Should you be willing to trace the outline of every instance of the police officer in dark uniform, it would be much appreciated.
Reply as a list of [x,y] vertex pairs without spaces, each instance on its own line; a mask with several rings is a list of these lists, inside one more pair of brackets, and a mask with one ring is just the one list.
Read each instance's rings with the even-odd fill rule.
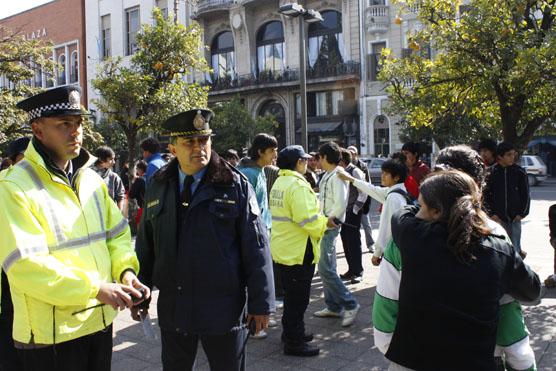
[[[202,344],[212,370],[241,370],[245,368],[244,354],[248,324],[252,324],[257,332],[267,327],[270,313],[274,311],[274,290],[268,234],[261,218],[254,192],[245,177],[211,150],[212,133],[209,124],[212,114],[210,110],[195,109],[172,116],[162,125],[170,140],[169,148],[175,158],[153,176],[147,188],[144,209],[136,247],[141,266],[140,279],[159,288],[158,313],[162,339],[162,359],[164,370],[188,370],[194,367],[198,341]],[[144,309],[134,309],[133,315],[136,320]]]

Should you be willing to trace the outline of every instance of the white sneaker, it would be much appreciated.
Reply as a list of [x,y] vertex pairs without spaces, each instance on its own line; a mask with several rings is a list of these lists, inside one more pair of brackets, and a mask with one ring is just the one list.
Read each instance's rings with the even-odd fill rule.
[[266,332],[263,330],[262,330],[257,333],[253,335],[251,335],[251,338],[256,339],[264,339],[268,336]]
[[341,313],[336,312],[332,311],[327,308],[325,308],[321,310],[314,313],[315,318],[316,317],[325,318],[339,318],[341,317]]
[[360,308],[360,307],[359,303],[354,309],[350,310],[345,310],[342,322],[342,327],[347,327],[352,325],[355,319]]
[[273,319],[269,319],[268,327],[271,328],[276,327],[278,326],[278,322],[277,321]]

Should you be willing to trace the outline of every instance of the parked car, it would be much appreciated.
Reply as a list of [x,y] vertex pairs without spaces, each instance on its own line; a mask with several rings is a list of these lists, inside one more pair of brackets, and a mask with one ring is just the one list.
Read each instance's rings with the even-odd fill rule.
[[382,174],[381,168],[382,164],[388,159],[386,158],[378,158],[374,157],[372,158],[361,158],[361,160],[365,162],[367,164],[369,171],[371,179],[372,184],[375,185],[381,185],[381,172]]
[[547,179],[547,166],[539,156],[529,155],[522,155],[519,161],[519,165],[525,169],[528,177],[528,181],[530,186],[535,186]]

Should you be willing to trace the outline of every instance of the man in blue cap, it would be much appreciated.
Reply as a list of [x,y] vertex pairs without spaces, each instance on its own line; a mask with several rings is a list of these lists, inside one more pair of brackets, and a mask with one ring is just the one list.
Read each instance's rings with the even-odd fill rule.
[[[212,151],[212,130],[208,126],[213,112],[203,109],[195,109],[172,116],[163,124],[164,134],[170,137],[169,150],[176,157],[154,175],[145,194],[144,209],[138,235],[136,248],[141,265],[140,279],[148,284],[159,288],[158,313],[162,339],[162,362],[165,370],[191,370],[195,364],[198,342],[202,344],[212,370],[243,370],[245,366],[246,323],[250,325],[253,333],[263,330],[267,327],[270,313],[274,311],[274,287],[268,237],[253,189],[243,175]],[[147,309],[133,309],[134,320]]]
[[0,261],[9,281],[14,308],[13,340],[25,370],[109,370],[112,350],[112,322],[119,310],[133,305],[132,297],[141,298],[141,290],[149,297],[149,289],[138,281],[135,274],[139,269],[138,262],[132,247],[127,221],[109,196],[104,182],[90,167],[95,159],[82,148],[83,132],[83,116],[89,114],[80,106],[80,87],[68,86],[52,89],[28,98],[18,103],[18,108],[28,112],[33,136],[24,154],[25,159],[1,174],[0,181],[0,223],[3,227],[0,237]]

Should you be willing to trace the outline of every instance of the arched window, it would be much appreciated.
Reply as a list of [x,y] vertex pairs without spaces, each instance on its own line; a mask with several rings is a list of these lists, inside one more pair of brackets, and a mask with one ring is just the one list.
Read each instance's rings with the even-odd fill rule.
[[264,116],[269,115],[273,116],[276,120],[278,124],[274,131],[274,135],[278,142],[278,148],[282,148],[286,146],[286,118],[285,111],[282,105],[278,102],[274,100],[270,100],[265,102],[259,110],[259,116]]
[[272,21],[262,26],[257,33],[256,40],[257,52],[258,72],[260,73],[264,71],[273,72],[280,72],[284,70],[284,65],[285,61],[284,54],[284,36],[282,23],[278,21]]
[[374,139],[375,155],[379,155],[388,156],[390,153],[390,145],[389,147],[390,138],[389,121],[387,117],[383,115],[380,115],[375,118],[373,125],[374,131]]
[[76,83],[78,80],[78,66],[79,68],[78,61],[78,54],[76,50],[71,53],[70,62],[70,83]]
[[211,64],[215,78],[221,78],[227,76],[233,76],[235,71],[234,41],[232,32],[228,31],[225,31],[216,36],[213,41],[211,47]]
[[65,69],[66,65],[66,58],[65,54],[61,54],[58,58],[58,63],[59,65],[57,69],[58,79],[58,85],[65,85],[66,83]]
[[338,64],[344,62],[345,50],[342,31],[342,22],[341,13],[333,10],[320,12],[323,18],[323,22],[310,23],[308,31],[309,43],[308,63],[310,67],[320,68]]

